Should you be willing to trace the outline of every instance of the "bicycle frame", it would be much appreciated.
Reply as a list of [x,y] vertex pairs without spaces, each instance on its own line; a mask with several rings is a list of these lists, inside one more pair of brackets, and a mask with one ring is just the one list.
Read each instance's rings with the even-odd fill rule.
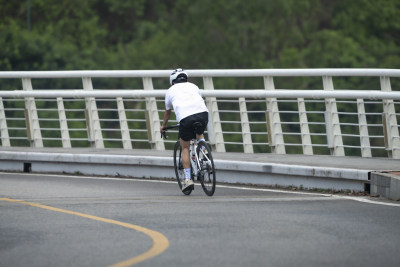
[[190,154],[190,160],[194,175],[197,176],[198,176],[200,169],[200,164],[198,156],[196,152],[197,148],[197,141],[196,139],[192,139],[190,145],[190,151],[189,156]]
[[[194,175],[197,176],[198,176],[201,170],[201,167],[199,158],[197,153],[196,153],[198,145],[198,143],[197,139],[192,139],[190,143],[189,154],[190,160]],[[205,153],[203,152],[205,151],[200,151],[203,155],[206,160],[209,161],[209,159]]]

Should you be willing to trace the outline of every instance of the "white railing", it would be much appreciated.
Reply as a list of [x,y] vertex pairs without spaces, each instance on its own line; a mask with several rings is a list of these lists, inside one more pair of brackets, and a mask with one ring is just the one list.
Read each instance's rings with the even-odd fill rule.
[[[400,70],[376,69],[282,69],[280,70],[188,70],[189,76],[202,78],[202,93],[206,100],[210,113],[210,121],[207,134],[209,141],[217,152],[234,151],[249,153],[263,152],[283,154],[287,153],[324,154],[340,156],[353,155],[365,157],[384,156],[400,159],[400,144],[398,118],[400,114],[400,91],[392,91],[390,77],[400,77]],[[0,72],[0,80],[4,83],[11,79],[22,79],[22,89],[8,90],[0,89],[0,129],[2,146],[28,146],[39,147],[56,146],[65,148],[87,146],[91,145],[96,148],[119,147],[126,149],[139,148],[150,148],[159,150],[170,149],[176,137],[176,132],[167,140],[162,140],[159,131],[160,120],[164,107],[164,97],[168,84],[169,70],[161,71],[57,71],[35,72]],[[333,77],[359,77],[357,76],[374,77],[380,81],[380,90],[334,90]],[[235,90],[214,88],[214,77],[254,77],[263,81],[264,88],[260,89]],[[321,77],[321,90],[275,89],[274,77]],[[94,89],[91,81],[95,78],[115,78],[142,79],[143,90],[120,89],[116,90]],[[32,80],[39,79],[60,79],[82,79],[82,89],[33,89]],[[154,89],[153,82],[155,78],[163,79],[164,89]]]

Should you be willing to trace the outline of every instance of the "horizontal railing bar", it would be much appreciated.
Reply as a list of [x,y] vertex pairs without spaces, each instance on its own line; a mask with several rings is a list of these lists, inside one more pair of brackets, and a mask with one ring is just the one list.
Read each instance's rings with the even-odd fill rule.
[[[240,97],[259,98],[292,98],[296,97],[303,98],[352,98],[356,99],[360,98],[369,99],[395,99],[400,100],[400,92],[396,91],[388,91],[390,92],[371,90],[337,90],[333,91],[319,90],[305,90],[305,91],[281,89],[282,90],[202,90],[201,93],[203,97],[223,97],[236,98]],[[88,97],[105,97],[110,98],[123,97],[134,98],[157,97],[164,97],[167,90],[107,90],[109,91],[95,90],[90,91],[88,90],[44,90],[20,91],[0,91],[0,97],[13,98],[36,97],[44,97],[48,98],[63,97],[85,98]]]
[[239,124],[242,122],[238,121],[222,121],[222,120],[218,122],[222,123],[226,123]]
[[25,121],[25,118],[7,118],[7,121]]
[[24,108],[6,108],[3,110],[8,111],[24,111]]
[[144,119],[126,119],[127,122],[146,122],[146,120]]
[[338,112],[335,114],[345,115],[349,115],[356,116],[359,114],[356,112]]
[[145,112],[145,109],[125,109],[126,112]]
[[310,133],[310,136],[326,136],[326,133]]
[[297,136],[301,136],[301,133],[295,132],[284,132],[281,134],[286,135]]
[[107,132],[119,132],[122,130],[118,128],[119,129],[106,128],[102,128],[102,131]]
[[[340,125],[345,126],[359,126],[359,124],[351,123],[346,123],[340,122]],[[369,125],[364,125],[367,126]]]
[[42,126],[41,130],[44,131],[60,131],[60,128],[43,128]]
[[[362,146],[349,145],[345,145],[342,147],[349,148],[356,148],[360,149],[361,147]],[[368,148],[367,146],[366,148]]]
[[266,135],[269,133],[267,132],[251,132],[251,135]]
[[310,146],[315,147],[326,147],[329,145],[325,144],[313,144]]
[[108,111],[109,112],[118,112],[118,109],[115,109],[101,108],[96,109],[100,112]]
[[241,136],[242,132],[238,132],[228,131],[224,131],[223,134],[240,134]]
[[258,124],[262,124],[266,125],[266,122],[264,121],[249,121],[249,124],[255,125]]
[[132,129],[130,130],[128,131],[130,132],[147,132],[147,129]]
[[104,119],[100,118],[99,121],[108,122],[119,122],[119,120],[117,119]]
[[8,129],[11,131],[26,131],[26,128],[24,127],[9,127]]
[[296,111],[290,111],[280,110],[279,113],[290,114],[297,114],[300,112]]
[[341,136],[350,137],[355,137],[359,138],[360,136],[361,135],[351,134],[341,134]]
[[220,112],[225,113],[240,113],[240,111],[238,110],[221,110],[220,108],[219,112],[222,113]]
[[264,114],[267,112],[265,110],[257,111],[250,111],[252,110],[246,112],[249,114]]
[[87,131],[87,129],[85,128],[69,128],[68,131],[76,131],[74,132],[81,131]]
[[281,124],[284,125],[298,125],[301,123],[299,122],[288,122],[282,121]]
[[[336,69],[231,69],[209,70],[186,70],[189,76],[194,77],[241,77],[274,76],[281,76],[285,77],[292,76],[305,76],[309,77],[318,76],[342,76],[346,77],[351,76],[377,76],[400,77],[400,70],[396,69],[359,69],[340,68]],[[144,77],[163,78],[168,78],[172,70],[97,70],[87,71],[82,70],[78,71],[4,71],[0,72],[0,78],[79,78],[83,77],[104,78],[140,78]]]
[[39,118],[39,121],[59,121],[59,118]]
[[285,143],[285,146],[302,146],[302,144],[292,143]]
[[382,124],[368,124],[365,126],[372,127],[382,127]]
[[243,143],[241,142],[224,142],[225,144],[238,145],[243,145]]

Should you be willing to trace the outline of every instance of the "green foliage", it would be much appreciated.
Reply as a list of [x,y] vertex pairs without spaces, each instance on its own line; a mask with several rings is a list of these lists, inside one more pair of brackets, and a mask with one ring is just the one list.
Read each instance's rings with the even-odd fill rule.
[[251,1],[231,0],[209,0],[195,1],[179,0],[157,1],[150,0],[124,1],[108,0],[68,1],[30,0],[31,30],[27,30],[27,1],[1,1],[0,22],[0,70],[55,70],[78,69],[171,69],[180,66],[187,68],[307,68],[366,67],[396,68],[400,66],[399,46],[400,32],[399,2],[390,0],[375,1],[371,0],[338,1],[296,0],[277,1],[273,0],[255,0]]
[[[149,0],[124,1],[118,0],[57,1],[47,0],[15,1],[0,0],[0,71],[74,70],[119,69],[170,69],[181,67],[188,69],[294,68],[400,68],[400,0],[355,0],[351,1],[339,0],[254,0],[250,1],[236,0],[167,0],[163,1]],[[322,89],[321,78],[285,78],[275,78],[275,87],[287,89]],[[218,78],[214,80],[216,88],[229,89],[261,88],[263,84],[261,79]],[[378,81],[357,77],[334,79],[335,88],[377,89]],[[141,88],[141,81],[118,79],[93,79],[94,88]],[[55,81],[43,80],[34,81],[34,88],[46,89],[59,88],[79,89],[83,87],[80,79],[64,81],[60,79]],[[21,82],[16,80],[0,80],[0,90],[20,90]],[[166,78],[164,83],[160,80],[154,83],[157,88],[167,88],[168,83]],[[400,79],[392,79],[392,90],[399,90]],[[343,104],[339,109],[347,112],[350,108]],[[228,125],[227,131],[241,130]],[[232,136],[233,141],[240,140],[241,136]],[[75,108],[81,108],[81,104],[75,103]]]

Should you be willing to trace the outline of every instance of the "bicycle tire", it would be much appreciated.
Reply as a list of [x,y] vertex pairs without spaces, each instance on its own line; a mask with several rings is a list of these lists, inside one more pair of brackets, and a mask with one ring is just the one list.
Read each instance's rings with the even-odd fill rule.
[[200,182],[202,186],[204,192],[209,196],[213,196],[214,192],[215,192],[216,182],[216,174],[215,167],[213,159],[210,148],[207,144],[207,143],[203,141],[199,141],[198,144],[197,150],[196,152],[199,159],[200,165]]
[[[180,141],[178,141],[175,143],[173,155],[174,161],[174,165],[175,173],[179,188],[182,190],[182,186],[184,179],[185,181],[185,176],[181,158],[182,152]],[[189,196],[193,190],[189,190],[184,192],[182,193]]]

